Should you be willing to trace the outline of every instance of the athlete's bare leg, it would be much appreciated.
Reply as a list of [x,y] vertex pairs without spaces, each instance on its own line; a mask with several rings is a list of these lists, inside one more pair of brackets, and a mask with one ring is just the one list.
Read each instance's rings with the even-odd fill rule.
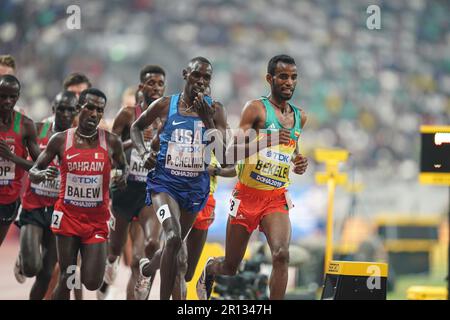
[[119,214],[112,211],[115,219],[115,227],[110,232],[110,236],[108,244],[108,260],[111,264],[113,262],[122,254],[124,246],[127,240],[129,227],[130,223]]
[[[180,267],[180,263],[178,260],[178,254],[185,248],[182,244],[183,240],[191,228],[194,221],[197,215],[188,213],[180,209],[178,204],[171,196],[166,193],[152,193],[152,200],[154,208],[159,208],[166,203],[169,206],[171,217],[164,220],[162,226],[165,233],[165,245],[162,252],[161,259],[161,265],[160,269],[161,279],[160,298],[163,300],[169,300],[174,288],[175,279],[179,272],[179,270],[186,270],[186,267]],[[150,276],[150,274],[146,274],[146,270],[144,269],[144,276]],[[184,273],[181,278],[184,279]]]
[[55,300],[70,300],[70,292],[72,288],[68,287],[68,284],[74,284],[74,281],[69,281],[73,279],[74,272],[73,267],[77,265],[77,258],[81,243],[80,239],[76,237],[68,237],[60,235],[56,235],[57,250],[57,254],[60,267],[60,273],[59,277],[58,284],[54,292],[52,299]]
[[79,288],[74,288],[73,295],[74,293],[74,299],[77,300],[83,300],[83,288],[81,287]]
[[182,248],[179,253],[177,261],[178,265],[178,272],[176,277],[175,282],[174,288],[172,292],[172,300],[186,300],[187,293],[187,289],[185,277],[187,270],[187,263],[188,255],[186,241],[182,241]]
[[[152,206],[144,206],[139,213],[139,226],[136,222],[132,222],[129,232],[132,238],[132,261],[131,266],[132,272],[127,287],[127,300],[134,300],[134,289],[139,273],[139,260],[145,256],[149,259],[151,259],[159,248],[160,244],[160,240],[161,226],[157,218]],[[152,273],[152,277],[154,277],[156,271]]]
[[21,255],[21,267],[23,274],[27,277],[32,277],[36,276],[42,267],[41,245],[43,238],[43,234],[44,232],[42,228],[32,224],[28,224],[20,227],[20,250],[19,254]]
[[122,255],[123,262],[127,267],[131,267],[132,255],[132,242],[130,232],[131,234],[131,224],[133,224],[133,222],[131,222],[128,235],[124,247]]
[[141,227],[137,221],[132,221],[129,230],[129,234],[131,238],[132,248],[132,255],[131,262],[130,266],[132,271],[127,285],[127,289],[126,300],[135,300],[134,293],[134,289],[139,273],[139,263],[140,259],[144,256],[144,235],[143,231]]
[[272,270],[269,283],[270,293],[270,300],[279,300],[284,299],[288,278],[289,249],[289,245],[291,237],[291,224],[288,214],[278,213],[274,213],[264,217],[261,222],[261,225],[263,229],[272,253]]
[[145,252],[145,256],[150,259],[151,259],[160,246],[160,237],[162,229],[161,225],[152,206],[144,206],[141,210],[139,214],[139,222],[144,232],[145,240],[144,238]]
[[108,289],[115,279],[117,272],[118,261],[117,260],[122,254],[126,254],[125,250],[127,243],[129,235],[130,226],[130,222],[110,206],[112,213],[114,221],[114,228],[110,228],[109,241],[108,239],[107,250],[108,251],[105,267],[106,265],[105,272],[103,282],[97,294],[98,299],[103,300],[106,296]]
[[107,245],[106,241],[101,243],[89,244],[82,244],[80,249],[82,262],[81,263],[81,280],[83,284],[87,289],[92,291],[98,289],[101,285],[103,280],[105,268],[105,264],[107,253]]
[[186,241],[187,243],[188,262],[188,266],[187,271],[185,277],[186,283],[192,280],[205,243],[207,238],[208,233],[208,229],[204,230],[192,228],[190,232]]
[[[60,270],[59,268],[59,264],[60,263],[56,262],[52,273],[50,282],[48,286],[47,292],[45,293],[44,300],[51,300],[55,289],[57,285],[59,277]],[[55,247],[56,245],[56,240],[55,242]]]
[[230,217],[227,224],[226,240],[225,257],[215,258],[211,264],[207,268],[207,273],[211,275],[235,275],[244,256],[251,235],[246,228],[241,225],[230,224]]
[[[193,276],[207,238],[208,230],[204,230],[192,228],[186,240],[187,241],[182,244],[186,245],[187,261],[187,268],[184,280],[179,277],[180,273],[177,277],[175,287],[172,296],[174,300],[186,300],[187,290],[186,286],[186,282],[191,281]],[[181,263],[185,257],[180,257]]]
[[42,266],[41,270],[37,273],[36,278],[30,293],[30,300],[39,300],[43,299],[49,286],[54,268],[57,261],[56,246],[56,240],[54,235],[50,230],[46,230],[43,235],[42,248]]

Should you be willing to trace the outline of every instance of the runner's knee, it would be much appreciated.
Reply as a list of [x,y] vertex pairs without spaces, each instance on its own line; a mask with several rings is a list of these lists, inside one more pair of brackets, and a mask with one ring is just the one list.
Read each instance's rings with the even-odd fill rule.
[[93,276],[88,276],[87,278],[83,279],[83,283],[87,290],[93,291],[99,289],[102,283],[102,278]]
[[272,255],[272,259],[273,265],[287,265],[289,262],[289,251],[288,247],[280,247],[275,249],[274,248]]

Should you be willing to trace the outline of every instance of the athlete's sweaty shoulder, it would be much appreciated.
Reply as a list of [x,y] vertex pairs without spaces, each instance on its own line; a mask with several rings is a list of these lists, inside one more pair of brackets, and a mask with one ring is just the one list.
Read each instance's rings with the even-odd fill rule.
[[299,106],[293,105],[291,104],[292,107],[295,108],[300,112],[301,116],[301,128],[303,128],[306,123],[307,119],[307,115],[303,108]]
[[260,129],[264,128],[266,117],[265,108],[263,103],[259,99],[255,99],[247,102],[244,107],[241,114],[240,128],[246,130],[251,128],[256,129]]
[[121,108],[120,109],[115,118],[114,121],[118,121],[119,120],[125,122],[129,122],[134,120],[135,110],[136,107],[134,106],[125,106]]
[[[36,126],[33,120],[30,119],[30,118],[23,114],[21,114],[23,127],[24,129],[24,136],[28,137],[32,137],[36,136]],[[14,112],[16,112],[15,110]]]
[[58,132],[52,135],[50,138],[46,148],[46,151],[52,154],[58,155],[62,157],[66,143],[67,134],[67,130],[62,132]]
[[163,116],[167,115],[169,110],[171,100],[172,96],[164,96],[154,101],[150,106],[156,105],[155,106],[156,108],[160,110],[160,114]]
[[161,119],[162,122],[165,122],[169,113],[170,106],[171,100],[171,96],[164,96],[160,98],[151,103],[151,104],[146,111],[147,112],[151,111],[149,110],[151,109],[155,110],[156,119],[157,118]]
[[37,135],[36,126],[33,120],[22,114],[21,113],[22,121],[22,129],[21,134],[23,143],[26,147],[27,148],[29,153],[33,160],[36,160],[40,152],[40,149],[37,143]]

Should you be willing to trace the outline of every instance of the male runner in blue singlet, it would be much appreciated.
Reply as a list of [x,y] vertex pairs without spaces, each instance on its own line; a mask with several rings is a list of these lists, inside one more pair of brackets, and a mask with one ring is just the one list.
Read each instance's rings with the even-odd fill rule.
[[[217,103],[213,103],[209,97],[204,95],[205,90],[209,87],[212,75],[212,64],[202,56],[191,59],[187,68],[183,70],[183,76],[186,82],[182,93],[168,97],[164,97],[153,102],[145,112],[134,122],[131,128],[131,138],[144,162],[147,168],[155,168],[148,174],[147,185],[147,205],[153,204],[158,218],[162,225],[165,235],[166,242],[162,252],[160,266],[161,282],[160,299],[169,299],[173,291],[176,277],[184,278],[187,266],[186,246],[184,241],[194,222],[198,213],[207,204],[210,188],[210,181],[204,157],[205,153],[206,140],[203,135],[207,129],[218,129],[225,137],[226,123],[226,117],[223,107]],[[148,298],[152,272],[151,261],[143,258],[140,262],[140,276],[136,285],[135,292],[136,299],[144,300]],[[147,126],[153,123],[159,117],[162,123],[159,136],[160,144],[160,151],[148,150],[144,143],[142,132]]]

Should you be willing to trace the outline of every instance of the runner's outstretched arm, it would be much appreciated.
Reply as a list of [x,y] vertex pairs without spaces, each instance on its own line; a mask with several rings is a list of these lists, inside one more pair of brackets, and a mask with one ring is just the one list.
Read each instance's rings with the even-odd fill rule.
[[[116,134],[120,137],[124,131],[128,129],[128,124],[131,122],[132,118],[131,108],[129,107],[124,107],[119,110],[119,111],[117,115],[114,119],[112,126],[112,133]],[[131,139],[129,139],[125,141],[122,141],[124,151],[132,147],[132,143]]]
[[[36,160],[40,153],[39,147],[36,141],[37,134],[35,125],[32,120],[24,116],[23,118],[24,138],[24,144],[28,150],[33,160]],[[18,156],[12,152],[11,152],[10,148],[4,141],[0,140],[0,157],[8,160],[16,164],[24,169],[28,171],[33,166],[34,162],[23,158]]]
[[267,135],[262,139],[258,141],[256,138],[256,132],[255,128],[260,127],[264,127],[264,125],[260,125],[260,123],[265,122],[265,112],[259,100],[253,100],[246,103],[241,115],[241,119],[238,132],[233,137],[234,141],[227,149],[227,158],[234,158],[236,162],[249,157],[267,147],[274,146],[279,144],[288,143],[290,134],[289,130],[279,130],[279,134],[272,135],[272,134]]
[[45,180],[52,180],[56,178],[59,174],[58,170],[54,167],[48,167],[49,165],[56,156],[60,156],[60,150],[65,141],[65,132],[61,132],[56,134],[51,137],[47,145],[47,146],[39,156],[36,162],[30,170],[29,173],[29,178],[31,182],[35,183],[39,183]]

